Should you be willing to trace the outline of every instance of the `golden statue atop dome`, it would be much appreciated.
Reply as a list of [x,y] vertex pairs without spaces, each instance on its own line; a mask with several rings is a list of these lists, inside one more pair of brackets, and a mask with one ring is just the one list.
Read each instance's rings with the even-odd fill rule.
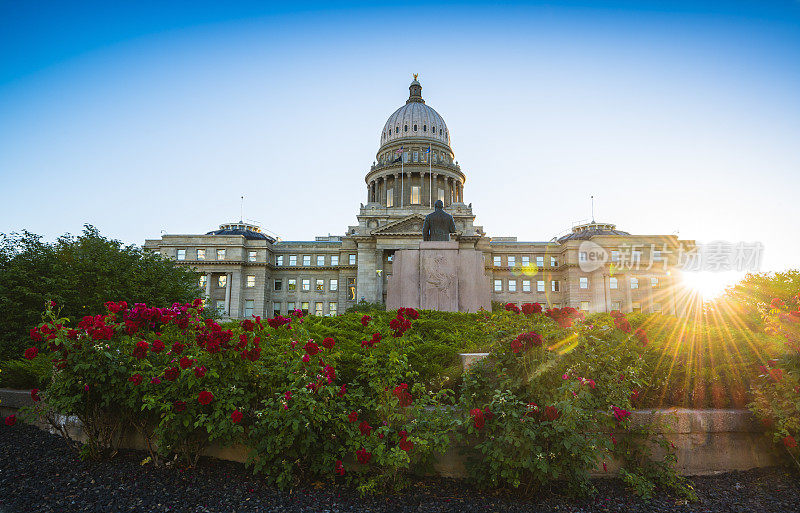
[[413,75],[413,80],[416,81],[418,77],[418,75],[419,74],[415,73]]

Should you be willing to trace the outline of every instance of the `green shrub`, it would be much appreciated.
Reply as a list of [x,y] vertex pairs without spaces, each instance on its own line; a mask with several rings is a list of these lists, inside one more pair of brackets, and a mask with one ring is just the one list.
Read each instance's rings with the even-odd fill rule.
[[21,389],[44,388],[50,380],[52,373],[52,362],[46,355],[41,355],[32,360],[11,360],[0,363],[0,388]]

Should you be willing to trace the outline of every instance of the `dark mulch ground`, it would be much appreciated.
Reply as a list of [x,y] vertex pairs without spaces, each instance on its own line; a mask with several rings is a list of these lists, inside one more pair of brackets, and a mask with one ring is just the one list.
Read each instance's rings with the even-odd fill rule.
[[79,460],[59,438],[30,426],[19,424],[11,428],[0,425],[0,513],[73,512],[312,512],[492,512],[496,511],[511,512],[738,512],[759,513],[800,511],[800,477],[780,469],[765,469],[692,479],[700,500],[689,504],[664,495],[648,502],[635,498],[617,480],[601,479],[596,481],[597,495],[587,500],[576,500],[551,494],[532,499],[521,499],[503,493],[488,494],[475,490],[462,481],[434,478],[416,483],[400,496],[362,498],[345,488],[330,486],[310,486],[292,493],[279,491],[265,484],[241,465],[232,462],[204,461],[194,470],[141,466],[144,453],[128,452],[109,462],[94,463]]

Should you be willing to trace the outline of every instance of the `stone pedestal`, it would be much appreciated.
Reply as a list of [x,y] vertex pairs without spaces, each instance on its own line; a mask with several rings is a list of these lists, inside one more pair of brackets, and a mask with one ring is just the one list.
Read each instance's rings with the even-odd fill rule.
[[488,280],[485,274],[483,257],[482,253],[472,248],[459,248],[458,241],[429,241],[420,243],[419,249],[397,250],[394,255],[392,276],[389,278],[386,305],[389,310],[406,307],[444,311],[476,312],[481,309],[491,311]]

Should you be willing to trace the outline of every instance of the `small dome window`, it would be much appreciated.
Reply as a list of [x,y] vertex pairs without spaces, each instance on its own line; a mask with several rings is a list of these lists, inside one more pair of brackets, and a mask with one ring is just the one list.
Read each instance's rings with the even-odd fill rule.
[[413,130],[416,131],[417,131],[417,126],[415,123],[413,126]]
[[407,132],[408,130],[408,125],[404,125],[404,132]]
[[423,132],[426,132],[427,130],[427,125],[424,124],[423,127]]
[[399,126],[397,126],[395,130],[395,133],[399,133]]

